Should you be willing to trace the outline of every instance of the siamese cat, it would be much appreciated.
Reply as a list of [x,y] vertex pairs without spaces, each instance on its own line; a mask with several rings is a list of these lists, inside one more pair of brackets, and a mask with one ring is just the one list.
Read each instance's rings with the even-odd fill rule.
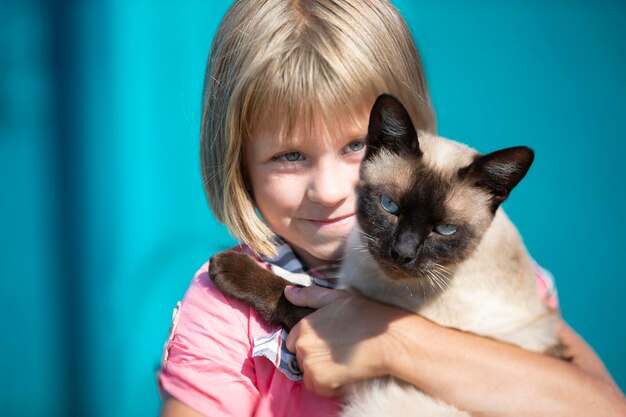
[[[483,155],[460,143],[415,130],[408,113],[401,103],[392,96],[382,95],[376,101],[371,112],[366,142],[367,148],[360,170],[360,178],[357,189],[357,227],[349,234],[340,275],[340,284],[367,297],[417,313],[441,325],[507,342],[532,351],[558,355],[561,345],[556,333],[557,313],[548,308],[538,297],[535,268],[515,227],[499,206],[526,174],[534,158],[533,150],[526,147],[514,147]],[[284,287],[290,283],[259,266],[246,255],[227,252],[215,256],[211,261],[209,275],[224,293],[249,303],[268,322],[280,324],[288,329],[313,310],[291,305],[283,295]],[[408,384],[387,376],[357,383],[342,412],[343,417],[384,416],[466,416],[470,415],[425,394]]]

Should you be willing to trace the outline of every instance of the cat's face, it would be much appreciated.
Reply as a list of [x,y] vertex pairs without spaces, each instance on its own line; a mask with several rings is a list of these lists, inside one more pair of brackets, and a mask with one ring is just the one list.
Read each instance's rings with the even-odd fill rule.
[[483,156],[461,145],[438,139],[420,143],[409,116],[403,106],[391,96],[380,96],[371,113],[367,141],[368,147],[361,169],[358,191],[357,217],[364,236],[363,240],[374,259],[391,279],[421,279],[429,281],[433,290],[442,289],[458,264],[471,255],[489,226],[499,205],[526,173],[532,162],[532,150],[521,147],[508,149]]
[[376,261],[394,278],[407,278],[424,277],[438,273],[449,275],[447,271],[468,256],[476,245],[479,236],[487,229],[493,215],[486,207],[482,193],[464,193],[458,179],[430,169],[419,158],[412,155],[399,155],[391,152],[383,151],[364,163],[358,188],[359,199],[357,213],[360,226],[367,237],[368,249]]

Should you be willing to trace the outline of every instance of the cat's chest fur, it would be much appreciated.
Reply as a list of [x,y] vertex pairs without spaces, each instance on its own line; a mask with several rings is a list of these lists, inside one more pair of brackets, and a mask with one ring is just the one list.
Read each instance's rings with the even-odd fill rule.
[[388,277],[363,249],[362,235],[357,227],[349,238],[348,248],[340,277],[341,286],[353,289],[370,298],[417,313],[441,325],[490,337],[515,344],[534,351],[543,352],[558,343],[554,330],[556,315],[545,306],[538,296],[534,265],[527,254],[515,229],[503,211],[499,210],[490,230],[476,250],[474,255],[460,265],[448,287],[434,299],[425,300],[420,285],[405,281],[396,281]]

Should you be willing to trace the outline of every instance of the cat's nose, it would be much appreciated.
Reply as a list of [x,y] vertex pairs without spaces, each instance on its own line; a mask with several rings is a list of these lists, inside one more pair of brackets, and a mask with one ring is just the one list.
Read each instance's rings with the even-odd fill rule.
[[405,231],[398,233],[395,237],[390,246],[390,257],[397,263],[403,266],[408,264],[416,258],[419,246],[421,245],[421,235],[413,230],[409,231]]
[[412,261],[414,257],[414,253],[406,253],[405,251],[399,252],[393,247],[391,247],[390,252],[391,258],[396,262],[402,265],[406,265]]

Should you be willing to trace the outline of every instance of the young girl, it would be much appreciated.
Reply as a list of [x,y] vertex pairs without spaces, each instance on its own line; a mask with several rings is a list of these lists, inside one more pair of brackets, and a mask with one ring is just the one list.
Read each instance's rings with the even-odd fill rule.
[[[435,132],[435,121],[419,55],[405,23],[393,5],[384,0],[241,0],[232,5],[215,36],[205,78],[201,152],[203,179],[213,212],[243,244],[234,249],[248,254],[267,268],[309,273],[317,285],[302,289],[288,288],[285,295],[295,304],[319,309],[296,325],[287,338],[278,327],[264,324],[247,305],[222,295],[208,277],[208,262],[199,269],[175,314],[158,381],[164,398],[162,416],[328,416],[338,414],[343,388],[355,381],[385,375],[393,375],[460,409],[485,411],[485,415],[540,410],[565,415],[618,415],[626,413],[624,398],[593,351],[564,323],[560,334],[574,360],[569,363],[480,337],[444,328],[413,314],[333,289],[333,276],[342,253],[344,238],[355,223],[355,190],[371,105],[380,93],[394,94],[406,105],[417,129]],[[541,292],[547,303],[557,302],[549,291]],[[539,288],[550,288],[549,280],[542,275]]]

